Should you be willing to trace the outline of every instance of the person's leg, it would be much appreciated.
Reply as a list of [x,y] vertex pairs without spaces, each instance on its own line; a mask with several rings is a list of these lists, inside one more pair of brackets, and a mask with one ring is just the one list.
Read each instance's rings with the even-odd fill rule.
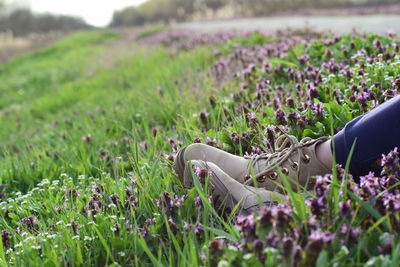
[[[345,128],[335,135],[332,144],[336,157],[336,162],[344,167],[351,150],[353,144],[355,141],[355,146],[350,165],[350,172],[356,179],[361,175],[366,175],[370,171],[374,171],[379,173],[381,169],[378,162],[382,155],[387,153],[395,147],[400,147],[400,95],[375,108],[367,113],[354,119],[346,124]],[[327,148],[327,143],[321,149],[320,158],[329,159],[330,152]]]

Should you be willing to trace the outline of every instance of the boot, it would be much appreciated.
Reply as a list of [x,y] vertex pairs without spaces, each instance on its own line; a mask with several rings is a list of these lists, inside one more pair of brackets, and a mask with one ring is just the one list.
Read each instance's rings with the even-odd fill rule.
[[287,177],[293,191],[301,191],[301,187],[307,190],[312,190],[316,181],[315,176],[324,175],[332,171],[326,167],[317,159],[315,149],[317,145],[329,140],[329,137],[322,137],[317,139],[313,139],[308,137],[304,138],[299,142],[295,137],[282,132],[282,135],[275,137],[273,147],[266,153],[245,158],[239,157],[213,147],[203,144],[192,144],[179,151],[175,159],[175,169],[181,181],[185,183],[184,177],[185,163],[191,160],[201,160],[214,163],[228,175],[240,183],[248,185],[252,184],[270,191],[274,191],[283,192],[283,181],[278,169]]
[[241,184],[226,173],[214,163],[198,160],[191,160],[187,165],[184,172],[184,180],[186,185],[191,186],[193,185],[193,175],[197,175],[200,181],[208,176],[209,178],[209,185],[210,195],[212,196],[213,204],[216,210],[229,212],[233,210],[238,203],[240,203],[236,213],[244,215],[257,211],[261,205],[265,205],[269,206],[278,204],[278,200],[284,200],[284,196],[280,194],[263,189]]
[[183,177],[183,173],[185,169],[185,163],[191,160],[200,160],[214,163],[216,165],[224,171],[228,175],[240,183],[245,183],[245,176],[249,173],[248,170],[250,160],[245,158],[234,155],[224,151],[205,144],[196,143],[188,146],[180,150],[177,154],[175,158],[175,170],[179,177],[181,181],[184,181]]

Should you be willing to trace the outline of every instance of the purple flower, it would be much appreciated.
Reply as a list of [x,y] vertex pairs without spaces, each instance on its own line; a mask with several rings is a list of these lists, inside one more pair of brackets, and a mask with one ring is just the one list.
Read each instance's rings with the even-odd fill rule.
[[359,226],[357,227],[352,227],[350,230],[349,237],[350,241],[355,242],[357,241],[361,232],[361,227]]
[[201,143],[202,141],[203,140],[199,137],[196,137],[193,142],[196,143]]
[[329,243],[334,239],[335,235],[331,233],[327,232],[315,231],[313,231],[309,237],[309,241],[310,240],[307,246],[307,247],[309,251],[314,253],[318,253]]
[[22,218],[20,222],[23,226],[24,225],[30,229],[32,229],[37,226],[35,218],[33,216],[29,216],[29,217]]
[[264,245],[263,241],[262,241],[258,239],[257,239],[253,241],[253,246],[254,252],[258,254],[262,253],[262,252]]
[[184,226],[183,227],[185,231],[188,231],[191,227],[191,225],[189,223],[185,222],[184,221]]
[[179,226],[175,223],[172,217],[170,216],[168,220],[170,228],[172,232],[172,233],[177,234],[179,230]]
[[202,111],[200,114],[200,119],[203,124],[206,125],[208,121],[209,114],[210,113],[206,111]]
[[146,226],[150,226],[154,224],[155,224],[156,220],[155,218],[148,218],[147,220],[146,218],[145,224]]
[[[171,194],[167,192],[163,192],[157,200],[156,198],[156,205],[169,214],[174,214],[182,204],[184,201],[186,197],[185,195],[179,196],[175,194]],[[133,200],[135,205],[137,200]]]
[[300,64],[302,64],[302,65],[306,63],[310,60],[310,57],[307,55],[299,55],[301,56],[297,56],[299,57],[297,58]]
[[195,234],[199,236],[200,235],[204,232],[204,227],[200,224],[198,224],[196,225],[194,230]]
[[220,254],[222,252],[224,244],[225,244],[225,240],[223,239],[215,239],[210,242],[209,247],[210,254],[213,255]]
[[251,125],[256,125],[258,123],[258,119],[255,113],[251,112],[249,114],[248,112],[246,116]]
[[255,237],[256,226],[257,226],[256,222],[253,215],[248,215],[250,216],[238,216],[237,219],[237,226],[239,231],[242,232],[245,237]]
[[313,112],[318,116],[320,116],[324,115],[324,105],[322,103],[318,103],[316,104],[312,104],[310,107]]
[[3,245],[6,249],[7,248],[9,247],[11,242],[10,241],[9,233],[5,230],[1,230],[3,231],[1,232]]
[[347,224],[342,224],[342,226],[340,228],[339,234],[343,236],[347,234],[349,230],[349,228]]
[[240,142],[240,138],[238,134],[235,132],[231,134],[231,136],[232,142],[238,144]]
[[276,206],[274,206],[272,207],[272,211],[275,216],[275,222],[278,227],[283,227],[287,226],[288,223],[293,220],[292,215],[292,210],[288,205],[280,204]]
[[301,247],[300,246],[296,246],[294,249],[293,257],[294,261],[300,261],[302,258],[303,251]]
[[385,96],[385,100],[386,100],[393,97],[397,95],[397,91],[393,89],[389,89],[385,90],[382,94]]
[[278,124],[286,124],[286,119],[285,112],[283,110],[279,109],[280,110],[275,111],[275,117]]
[[383,201],[383,204],[387,212],[399,212],[400,210],[400,194],[394,194],[387,192],[385,192],[382,197]]
[[383,174],[389,174],[400,175],[400,171],[399,162],[400,162],[398,149],[396,146],[393,150],[386,155],[382,155],[381,164],[381,165],[383,168]]
[[369,99],[370,101],[370,94],[366,92],[361,92],[356,95],[356,98],[358,102],[361,107],[367,107],[367,103]]
[[339,205],[340,212],[344,215],[345,215],[349,212],[350,208],[350,205],[351,201],[349,200],[344,201],[346,202],[340,202]]
[[271,209],[265,206],[262,206],[259,211],[259,214],[258,214],[260,218],[259,219],[261,227],[266,228],[266,227],[270,227],[272,226],[274,221],[274,217],[273,217]]
[[317,98],[319,97],[319,92],[317,86],[316,88],[313,84],[309,84],[311,85],[308,85],[307,94],[308,95],[310,99]]
[[143,141],[139,143],[139,145],[143,150],[147,150],[148,146],[148,143],[145,141]]
[[283,240],[282,248],[283,250],[283,254],[287,257],[291,255],[294,247],[294,243],[292,239],[291,238],[287,238]]
[[288,106],[293,108],[295,106],[293,98],[289,97],[286,99],[286,103]]
[[270,232],[267,237],[267,243],[269,246],[277,248],[276,247],[278,246],[280,239],[278,235],[274,233]]
[[120,198],[119,197],[115,192],[114,194],[110,195],[110,199],[116,206]]
[[251,135],[247,132],[243,131],[245,132],[242,132],[242,135],[243,139],[248,140],[252,139],[251,138]]
[[391,38],[395,38],[397,34],[395,30],[394,29],[391,29],[387,30],[386,34],[387,32],[387,35]]
[[309,207],[311,210],[312,214],[316,215],[318,217],[324,216],[326,214],[327,210],[327,200],[325,196],[321,197],[319,197],[307,200],[306,203]]
[[294,112],[293,113],[289,113],[287,117],[288,120],[293,122],[297,122],[297,121],[300,117],[300,115],[298,113]]
[[74,235],[77,235],[80,228],[79,224],[74,220],[70,220],[72,221],[70,223],[74,233]]
[[211,175],[212,175],[212,170],[207,169],[203,169],[197,166],[195,166],[195,173],[199,178],[203,179]]
[[202,206],[202,202],[200,196],[197,196],[194,198],[195,204],[197,207],[201,207]]
[[215,138],[213,139],[212,139],[209,137],[207,137],[207,144],[214,147],[218,147],[217,142]]

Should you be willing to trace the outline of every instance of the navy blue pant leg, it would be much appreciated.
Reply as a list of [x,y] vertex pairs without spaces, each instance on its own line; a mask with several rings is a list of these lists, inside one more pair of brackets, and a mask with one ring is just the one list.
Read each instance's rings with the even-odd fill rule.
[[356,178],[361,175],[366,175],[369,171],[373,171],[378,174],[381,169],[377,162],[382,156],[382,154],[386,154],[395,147],[400,147],[400,94],[365,114],[354,119],[346,124],[345,128],[343,129],[334,136],[334,147],[337,163],[344,167],[353,144],[355,142],[355,148],[351,159],[350,168],[350,173]]

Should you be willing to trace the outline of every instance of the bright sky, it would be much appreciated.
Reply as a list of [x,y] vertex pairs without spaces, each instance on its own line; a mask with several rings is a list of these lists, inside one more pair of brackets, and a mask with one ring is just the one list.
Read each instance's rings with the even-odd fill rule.
[[[137,5],[146,1],[147,0],[21,0],[27,3],[34,12],[48,12],[56,14],[62,14],[78,16],[83,18],[88,23],[97,26],[106,26],[111,20],[113,12],[128,6]],[[8,2],[22,2],[19,0],[12,0]]]

